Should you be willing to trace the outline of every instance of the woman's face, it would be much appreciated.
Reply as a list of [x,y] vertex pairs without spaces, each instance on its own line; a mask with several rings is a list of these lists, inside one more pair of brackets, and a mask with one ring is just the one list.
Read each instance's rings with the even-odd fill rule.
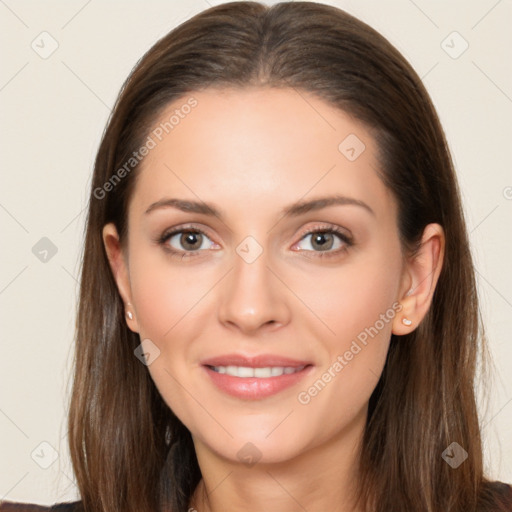
[[[191,432],[197,446],[233,461],[279,462],[289,459],[363,427],[368,401],[383,369],[391,335],[403,316],[399,302],[409,287],[398,235],[396,202],[375,171],[379,168],[376,144],[363,125],[314,96],[291,89],[208,90],[195,93],[169,106],[155,125],[129,207],[127,250],[119,264],[115,278],[134,318],[127,323],[144,340],[149,372],[164,400]],[[115,231],[110,225],[105,232],[106,239]],[[207,203],[218,215],[208,214]]]

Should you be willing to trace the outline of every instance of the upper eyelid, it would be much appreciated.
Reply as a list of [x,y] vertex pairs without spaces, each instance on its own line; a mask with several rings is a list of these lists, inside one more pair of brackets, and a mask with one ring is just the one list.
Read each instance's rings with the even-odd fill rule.
[[164,231],[160,238],[165,238],[167,239],[180,233],[187,232],[198,232],[207,236],[211,238],[206,229],[193,226],[184,225],[186,226],[179,226],[175,228],[170,228]]

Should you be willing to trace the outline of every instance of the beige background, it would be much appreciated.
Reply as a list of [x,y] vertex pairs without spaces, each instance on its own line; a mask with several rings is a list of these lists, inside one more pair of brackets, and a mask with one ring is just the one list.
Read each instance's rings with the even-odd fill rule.
[[[187,18],[218,2],[202,0],[130,1],[73,0],[64,2],[0,0],[2,65],[0,69],[1,145],[0,223],[2,232],[2,261],[0,279],[0,302],[3,338],[0,365],[0,498],[48,504],[77,497],[67,449],[65,427],[77,286],[78,260],[93,159],[105,124],[121,84],[141,55],[160,37]],[[493,393],[485,419],[484,437],[487,463],[491,477],[512,483],[512,373],[509,368],[512,361],[512,272],[511,267],[512,229],[512,108],[511,37],[512,6],[510,0],[452,1],[402,0],[325,2],[345,9],[380,31],[408,58],[426,84],[438,110],[449,141],[460,180],[477,267],[482,306],[497,370]]]

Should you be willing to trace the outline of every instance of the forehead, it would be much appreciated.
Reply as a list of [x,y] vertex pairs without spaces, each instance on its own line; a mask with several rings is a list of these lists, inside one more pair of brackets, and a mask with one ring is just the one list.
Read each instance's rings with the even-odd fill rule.
[[190,93],[164,108],[149,134],[152,148],[143,160],[133,200],[134,206],[141,208],[165,195],[207,200],[222,205],[225,199],[232,205],[246,208],[256,199],[262,207],[335,192],[343,193],[374,204],[377,208],[389,208],[390,197],[376,171],[379,167],[376,143],[364,125],[340,110],[311,94],[293,89],[250,88],[246,89],[209,89]]

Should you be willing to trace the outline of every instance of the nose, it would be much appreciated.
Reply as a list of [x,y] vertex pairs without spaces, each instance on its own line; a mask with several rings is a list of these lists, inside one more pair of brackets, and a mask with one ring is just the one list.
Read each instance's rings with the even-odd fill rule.
[[265,250],[255,261],[248,262],[235,253],[233,260],[233,268],[225,278],[219,299],[218,318],[222,324],[231,329],[237,329],[245,334],[251,334],[275,330],[287,324],[290,320],[290,311],[288,302],[290,295],[282,281],[276,275],[275,270],[270,268]]

